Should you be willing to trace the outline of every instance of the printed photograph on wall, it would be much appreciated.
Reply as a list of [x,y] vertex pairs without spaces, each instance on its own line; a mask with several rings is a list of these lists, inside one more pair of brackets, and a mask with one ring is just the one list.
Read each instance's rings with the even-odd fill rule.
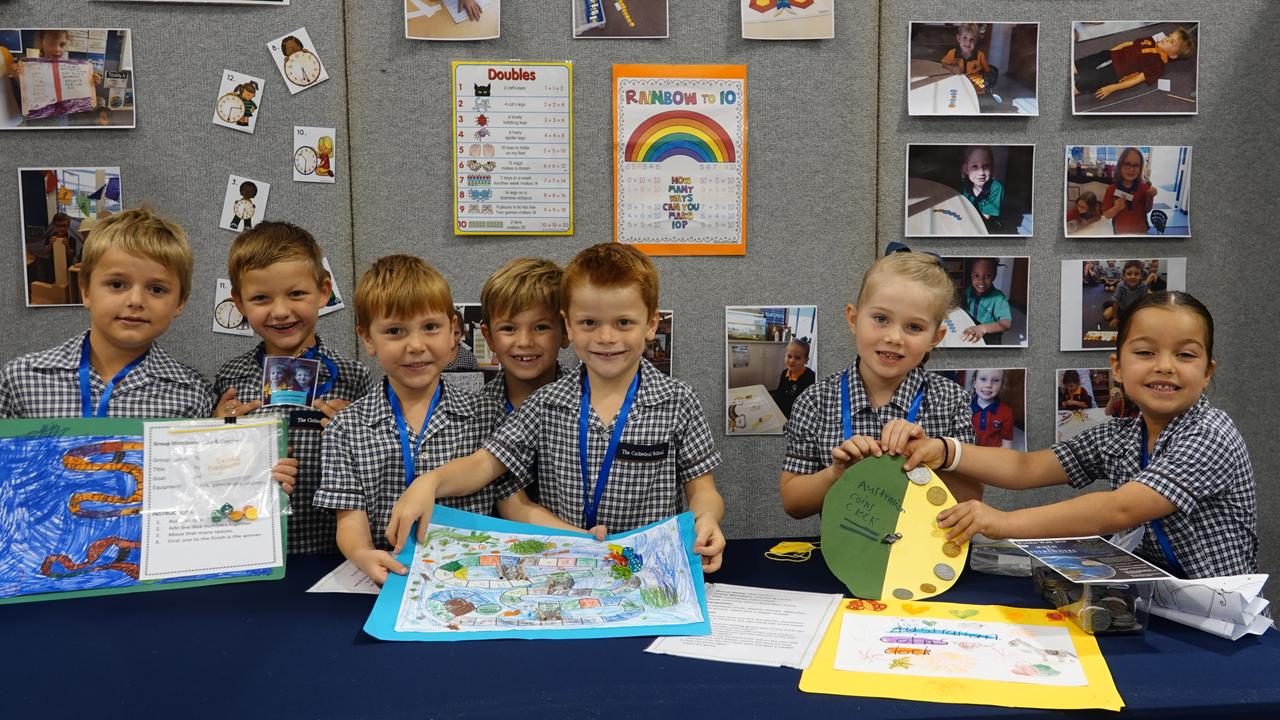
[[952,280],[956,291],[955,306],[943,323],[947,331],[938,347],[986,348],[991,347],[1028,347],[1029,256],[942,256],[941,261]]
[[907,150],[907,174],[905,208],[905,234],[909,237],[965,236],[1031,236],[1034,228],[1033,207],[1034,145],[908,144]]
[[1021,451],[1026,451],[1026,368],[979,368],[956,370],[934,370],[937,374],[950,378],[969,392],[973,426],[976,437],[976,444],[980,446],[1010,448]]
[[1147,236],[1190,237],[1191,146],[1067,146],[1064,231],[1068,237],[1090,236],[1141,237]]
[[726,365],[726,432],[732,435],[781,434],[796,398],[816,381],[817,353],[816,330],[816,305],[794,306],[727,306],[725,311]]
[[75,129],[134,128],[136,120],[131,35],[128,29],[44,29],[0,29],[0,129]]
[[651,38],[667,38],[669,33],[668,14],[668,0],[569,0],[572,6],[573,36],[580,39],[596,39],[619,38],[628,39]]
[[407,39],[446,41],[460,41],[494,39],[501,36],[501,0],[404,0],[404,15],[405,35]]
[[20,232],[24,248],[25,284],[27,306],[79,305],[81,301],[79,278],[81,256],[86,238],[101,220],[122,209],[120,167],[72,167],[68,168],[23,168],[18,170]]
[[1138,417],[1139,409],[1123,395],[1123,390],[1113,383],[1110,368],[1070,368],[1057,370],[1057,389],[1055,441],[1060,442],[1106,422],[1113,417]]
[[1107,114],[1126,115],[1149,114],[1198,114],[1198,67],[1199,23],[1162,21],[1077,21],[1072,24],[1072,53],[1073,113],[1078,114]]
[[496,376],[500,368],[497,358],[481,331],[483,315],[481,305],[477,303],[455,303],[454,307],[459,319],[457,352],[454,358],[444,367],[443,372],[449,373],[448,382],[465,387],[468,391],[476,392]]
[[834,18],[835,0],[739,0],[741,4],[741,29],[743,39],[764,40],[794,40],[829,39],[834,37]]
[[673,348],[673,312],[669,310],[658,310],[659,318],[659,323],[654,339],[646,342],[644,356],[654,367],[668,376],[672,376]]
[[1064,351],[1083,350],[1114,350],[1120,315],[1147,294],[1167,290],[1186,290],[1186,258],[1131,258],[1127,259],[1062,260],[1060,335],[1060,349]]
[[909,30],[908,95],[908,113],[913,116],[1038,115],[1038,23],[964,22],[911,22]]

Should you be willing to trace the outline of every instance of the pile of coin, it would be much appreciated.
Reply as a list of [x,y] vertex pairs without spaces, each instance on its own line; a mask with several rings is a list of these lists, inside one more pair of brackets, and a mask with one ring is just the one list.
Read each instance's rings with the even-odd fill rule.
[[1032,573],[1034,589],[1051,605],[1074,619],[1081,628],[1092,634],[1113,634],[1142,632],[1143,627],[1138,618],[1138,594],[1128,585],[1097,584],[1083,585],[1071,582],[1046,566],[1037,564]]

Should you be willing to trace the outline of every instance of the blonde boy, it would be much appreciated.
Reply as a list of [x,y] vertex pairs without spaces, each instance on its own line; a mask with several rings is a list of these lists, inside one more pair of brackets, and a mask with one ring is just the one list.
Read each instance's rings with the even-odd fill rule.
[[[695,551],[703,556],[703,568],[709,572],[719,568],[725,540],[719,526],[724,506],[710,472],[721,462],[702,408],[689,385],[662,374],[642,358],[646,341],[653,338],[658,325],[658,277],[652,262],[635,248],[611,242],[586,248],[565,269],[560,311],[583,367],[535,392],[501,425],[478,452],[417,477],[393,509],[386,538],[402,548],[413,523],[418,520],[420,541],[436,498],[474,491],[509,471],[522,486],[531,483],[535,466],[541,505],[530,502],[523,492],[499,491],[499,512],[503,517],[555,527],[590,528],[596,533],[630,530],[689,509],[695,514]],[[588,436],[585,449],[579,445],[580,432]],[[606,456],[613,454],[611,467],[605,472]]]
[[190,292],[193,259],[185,231],[146,208],[121,212],[101,221],[85,244],[80,264],[79,283],[83,306],[89,311],[89,329],[50,349],[17,357],[0,370],[0,418],[94,417],[208,417],[212,407],[211,388],[196,371],[176,361],[155,342],[183,311]]
[[[229,251],[228,270],[233,300],[260,340],[255,348],[225,363],[214,378],[215,391],[223,396],[217,409],[220,415],[270,414],[280,416],[288,421],[291,456],[298,461],[297,485],[285,485],[293,498],[288,537],[289,553],[333,553],[336,549],[334,516],[311,503],[320,483],[322,429],[337,412],[374,388],[369,372],[360,362],[343,358],[321,340],[315,330],[319,312],[330,298],[331,281],[323,266],[322,252],[313,236],[301,227],[281,222],[263,222],[237,236]],[[308,357],[320,361],[316,397],[312,408],[285,405],[263,406],[263,366],[266,356]]]
[[563,271],[551,260],[519,258],[506,263],[485,282],[481,294],[483,321],[480,331],[502,367],[498,375],[484,386],[483,394],[496,402],[510,413],[536,390],[562,376],[565,372],[558,362],[559,350],[568,346],[563,321],[559,312]]
[[[394,255],[379,259],[359,280],[354,297],[358,333],[368,354],[375,357],[387,376],[381,386],[333,417],[323,435],[322,478],[313,504],[337,511],[337,543],[343,554],[378,584],[385,582],[388,572],[406,573],[405,567],[386,551],[391,546],[383,539],[392,509],[406,486],[417,474],[477,450],[492,431],[500,411],[496,403],[448,384],[440,373],[453,357],[458,343],[456,317],[448,282],[433,268],[417,257]],[[473,513],[491,514],[501,488],[480,484],[441,502]]]

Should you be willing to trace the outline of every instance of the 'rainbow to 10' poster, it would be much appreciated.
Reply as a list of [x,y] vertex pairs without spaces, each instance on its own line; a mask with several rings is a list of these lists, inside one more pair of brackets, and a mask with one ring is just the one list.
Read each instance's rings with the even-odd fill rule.
[[746,65],[705,66],[614,65],[614,91],[615,237],[618,242],[633,244],[650,255],[744,255],[746,246],[745,200],[746,134]]

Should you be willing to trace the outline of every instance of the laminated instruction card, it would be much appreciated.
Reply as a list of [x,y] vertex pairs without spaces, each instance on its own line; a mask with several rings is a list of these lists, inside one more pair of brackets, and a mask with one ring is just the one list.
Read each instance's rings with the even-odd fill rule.
[[454,118],[454,234],[459,235],[572,235],[574,231],[573,180],[573,100],[572,63],[519,62],[507,63],[456,61],[452,63]]
[[746,194],[746,66],[740,66],[614,65],[615,239],[654,255],[744,255],[746,250],[745,198]]

